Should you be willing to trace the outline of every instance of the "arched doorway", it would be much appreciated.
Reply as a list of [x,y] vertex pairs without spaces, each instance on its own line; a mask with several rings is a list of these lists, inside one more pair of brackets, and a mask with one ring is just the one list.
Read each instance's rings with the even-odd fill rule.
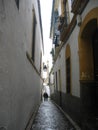
[[79,37],[79,54],[80,72],[80,93],[82,104],[82,111],[84,115],[83,115],[85,120],[88,122],[90,121],[94,123],[95,122],[95,118],[96,114],[98,117],[98,111],[97,113],[98,108],[97,103],[98,103],[97,99],[98,91],[98,59],[97,61],[98,53],[98,14],[98,8],[94,8],[96,9],[91,10],[86,16],[83,22],[82,23],[80,30]]

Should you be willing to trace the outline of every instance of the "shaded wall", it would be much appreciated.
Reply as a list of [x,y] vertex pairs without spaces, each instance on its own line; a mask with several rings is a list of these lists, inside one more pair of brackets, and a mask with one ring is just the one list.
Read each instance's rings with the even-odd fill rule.
[[[39,105],[41,97],[40,90],[41,84],[42,86],[42,81],[40,77],[36,71],[27,58],[26,53],[27,50],[29,50],[32,40],[32,7],[34,6],[36,10],[36,15],[37,21],[39,21],[38,14],[38,10],[37,1],[29,0],[20,0],[19,11],[16,5],[15,0],[11,0],[7,1],[3,0],[1,1],[0,2],[0,128],[3,127],[8,130],[24,130],[28,122],[28,121],[38,105]],[[39,39],[38,44],[36,41],[36,45],[38,49],[37,51],[40,52],[41,50],[41,45],[42,41],[41,38],[39,22],[37,22],[37,39]],[[40,70],[39,66],[40,68],[39,62],[36,61],[37,67],[38,72]],[[35,56],[40,60],[40,56],[38,52]]]

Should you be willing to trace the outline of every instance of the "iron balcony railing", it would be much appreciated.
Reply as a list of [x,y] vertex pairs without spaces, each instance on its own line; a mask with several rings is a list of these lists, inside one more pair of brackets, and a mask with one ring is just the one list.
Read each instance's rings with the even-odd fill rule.
[[64,14],[60,16],[59,17],[59,23],[61,24],[58,25],[58,29],[61,33],[63,30],[63,29],[69,25],[69,13],[68,10],[65,14],[64,16]]

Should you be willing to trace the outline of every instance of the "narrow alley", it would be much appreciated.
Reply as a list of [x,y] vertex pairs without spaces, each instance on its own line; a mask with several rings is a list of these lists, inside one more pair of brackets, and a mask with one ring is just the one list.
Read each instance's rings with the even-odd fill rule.
[[[98,130],[98,0],[30,0],[0,0],[0,130],[81,130]],[[49,100],[42,101],[43,97],[49,98]]]
[[[73,125],[67,118],[64,114],[53,102],[49,100],[50,101],[43,101],[40,106],[37,114],[34,120],[31,130],[76,130],[76,129]],[[79,130],[79,128],[77,129]]]

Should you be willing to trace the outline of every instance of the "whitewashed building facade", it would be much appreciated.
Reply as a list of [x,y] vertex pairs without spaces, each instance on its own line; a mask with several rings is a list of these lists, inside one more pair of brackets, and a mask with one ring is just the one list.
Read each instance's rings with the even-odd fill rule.
[[[90,129],[95,128],[95,120],[97,119],[98,115],[98,102],[97,98],[98,92],[98,66],[97,68],[98,62],[97,58],[98,52],[98,1],[96,0],[87,0],[83,1],[79,0],[53,0],[53,4],[52,11],[51,21],[50,36],[53,40],[53,47],[52,52],[53,60],[54,64],[51,72],[50,75],[50,85],[52,92],[51,98],[58,104],[62,107],[64,111],[68,113],[72,119],[76,121],[82,128],[83,129]],[[53,78],[53,74],[54,75],[54,84],[52,83],[51,82],[53,79],[51,81],[51,74]],[[56,32],[58,31],[59,33]]]
[[34,112],[37,108],[40,103],[41,97],[41,89],[43,81],[42,78],[42,60],[44,48],[43,43],[43,38],[41,21],[40,4],[39,0],[0,0],[0,130],[23,130],[26,128],[31,116],[33,116]]

